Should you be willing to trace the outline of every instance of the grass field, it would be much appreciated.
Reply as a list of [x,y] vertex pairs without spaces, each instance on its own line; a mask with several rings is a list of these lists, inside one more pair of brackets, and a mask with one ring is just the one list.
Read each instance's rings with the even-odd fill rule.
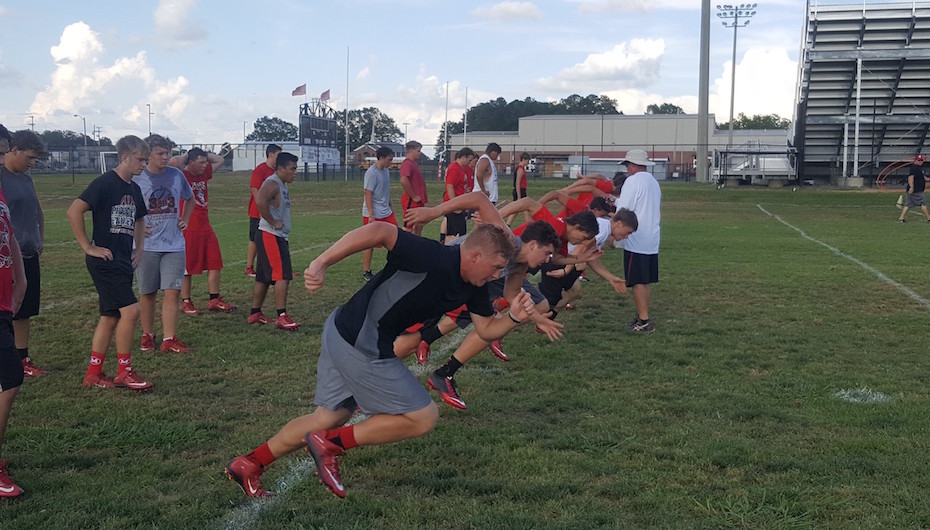
[[[97,297],[63,212],[91,177],[41,176],[35,178],[47,220],[41,315],[33,320],[32,358],[52,376],[26,381],[14,407],[3,455],[27,496],[18,502],[0,502],[0,528],[384,528],[930,528],[930,392],[926,334],[930,295],[925,265],[930,228],[917,214],[904,226],[896,222],[895,195],[854,191],[726,189],[697,185],[664,185],[661,281],[652,291],[656,334],[636,337],[624,330],[634,311],[631,298],[618,296],[597,276],[585,285],[576,311],[562,313],[566,338],[552,345],[531,329],[520,328],[504,341],[510,364],[484,353],[456,375],[468,411],[456,411],[440,402],[441,420],[430,436],[393,445],[351,451],[341,465],[348,498],[337,500],[317,481],[305,453],[282,458],[262,477],[277,498],[251,502],[222,472],[227,460],[262,443],[290,418],[311,411],[321,326],[329,312],[362,285],[359,255],[329,270],[325,289],[310,296],[299,281],[292,286],[288,312],[303,325],[298,334],[245,326],[252,284],[242,273],[246,257],[248,175],[223,175],[210,183],[211,217],[224,251],[223,295],[242,309],[235,315],[180,316],[179,335],[197,350],[191,355],[134,354],[134,366],[156,386],[148,393],[80,388],[97,314]],[[296,271],[360,222],[361,183],[293,183],[291,247]],[[457,337],[435,344],[431,368],[446,360]],[[206,278],[195,278],[195,303],[206,305]],[[531,196],[557,186],[557,181],[531,182]],[[604,263],[620,273],[620,252],[608,251]],[[105,369],[115,372],[112,348]]]

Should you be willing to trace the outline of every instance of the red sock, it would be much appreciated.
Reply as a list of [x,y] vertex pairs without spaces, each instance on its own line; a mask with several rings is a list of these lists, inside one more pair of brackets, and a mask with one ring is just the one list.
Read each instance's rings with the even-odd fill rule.
[[117,353],[118,361],[118,374],[121,374],[128,370],[131,370],[131,353]]
[[358,446],[354,436],[354,425],[350,425],[327,431],[326,438],[347,450]]
[[87,375],[98,375],[102,373],[102,369],[106,354],[105,352],[103,353],[97,352],[92,350],[92,352],[87,372]]
[[251,452],[247,455],[257,462],[264,468],[274,462],[276,458],[271,452],[267,442]]

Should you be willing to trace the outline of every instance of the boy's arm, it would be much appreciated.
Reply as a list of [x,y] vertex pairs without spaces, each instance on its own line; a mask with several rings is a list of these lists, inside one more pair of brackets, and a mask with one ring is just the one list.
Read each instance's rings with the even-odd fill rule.
[[260,189],[256,202],[256,206],[258,207],[261,217],[271,224],[274,228],[279,229],[283,227],[283,220],[274,218],[271,213],[269,206],[277,197],[279,193],[279,187],[272,182],[266,181]]
[[133,269],[137,268],[141,262],[144,251],[145,225],[145,220],[144,217],[136,220],[134,230],[134,239],[135,247],[131,255],[131,263]]
[[626,294],[627,288],[624,280],[614,275],[601,263],[600,258],[587,262],[588,267],[594,272],[610,283],[614,290],[619,294]]
[[369,216],[370,221],[375,221],[375,213],[373,207],[373,194],[371,190],[365,188],[364,193],[364,200]]
[[38,205],[38,215],[39,237],[39,245],[38,243],[37,253],[41,255],[44,249],[45,231],[45,223],[44,212],[42,208],[40,202]]
[[499,210],[499,215],[505,219],[511,215],[526,212],[531,216],[544,207],[542,203],[529,197],[525,197],[507,204]]
[[179,169],[183,170],[187,164],[189,160],[188,153],[172,156],[169,160],[168,164]]
[[407,210],[404,221],[411,224],[420,224],[424,225],[431,221],[449,213],[465,209],[477,210],[482,222],[505,228],[509,231],[509,227],[486,195],[480,192],[470,192],[457,197],[433,207],[426,207]]
[[27,284],[21,252],[18,242],[15,237],[11,237],[10,242],[13,278],[12,293],[12,308],[14,314],[18,313],[25,295]]
[[113,260],[111,251],[106,248],[97,246],[87,238],[84,222],[84,213],[90,210],[90,205],[78,197],[72,204],[67,211],[67,215],[70,227],[74,235],[76,240],[87,255],[107,260]]
[[479,159],[475,169],[475,182],[479,184],[480,191],[487,194],[488,192],[485,187],[485,180],[490,173],[490,163],[488,159]]
[[353,230],[345,235],[322,254],[310,263],[304,272],[305,286],[309,292],[313,292],[323,287],[326,269],[355,253],[382,245],[390,251],[394,249],[398,236],[398,228],[388,223],[374,222]]
[[223,164],[225,160],[223,157],[215,153],[209,152],[208,151],[207,156],[208,163],[210,163],[213,167],[214,172],[220,168]]
[[192,196],[191,198],[185,201],[184,205],[178,224],[179,229],[186,230],[193,212],[195,205],[195,203]]

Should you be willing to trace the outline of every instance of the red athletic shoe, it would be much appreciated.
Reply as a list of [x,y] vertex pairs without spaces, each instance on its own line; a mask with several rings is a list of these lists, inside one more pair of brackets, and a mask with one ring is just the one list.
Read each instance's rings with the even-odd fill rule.
[[189,315],[199,315],[199,311],[196,309],[191,300],[182,301],[181,310],[185,313]]
[[208,311],[215,312],[233,312],[238,310],[238,306],[229,303],[223,300],[221,296],[210,300],[209,301],[207,307]]
[[259,313],[254,313],[249,315],[248,320],[248,324],[268,324],[272,322],[272,320],[265,316],[262,312],[257,312]]
[[140,347],[140,351],[147,352],[154,351],[155,347],[155,338],[154,334],[143,333],[141,338]]
[[98,375],[86,375],[81,386],[86,387],[113,388],[115,383],[102,372]]
[[429,357],[431,353],[430,345],[425,341],[421,341],[417,348],[416,357],[418,364],[423,365],[427,365]]
[[13,481],[10,477],[6,469],[6,462],[0,459],[0,498],[8,498],[13,499],[21,497],[25,492],[17,485]]
[[254,268],[250,266],[247,266],[244,271],[244,274],[249,277],[254,277],[256,276],[256,272]]
[[152,387],[152,383],[144,380],[133,372],[131,367],[126,369],[126,370],[116,376],[113,380],[112,384],[117,387],[127,388],[133,390],[145,390]]
[[574,310],[575,308],[576,307],[571,304],[566,304],[564,308],[566,310]]
[[280,314],[277,318],[276,322],[276,328],[289,331],[295,331],[299,329],[300,324],[292,320],[289,315],[285,312]]
[[232,480],[239,484],[247,496],[255,498],[273,496],[273,493],[265,490],[261,484],[260,477],[265,471],[263,467],[247,456],[239,456],[228,463],[225,469],[226,475]]
[[460,410],[466,410],[467,406],[463,400],[458,396],[456,383],[452,377],[443,377],[439,375],[434,371],[429,374],[427,381],[427,386],[439,393],[444,402],[453,407]]
[[48,375],[48,372],[39,368],[33,363],[31,359],[27,357],[27,358],[22,361],[24,373],[25,377],[38,377]]
[[344,498],[346,494],[339,471],[338,457],[346,454],[342,448],[325,438],[325,431],[309,432],[305,438],[307,449],[314,459],[320,481],[338,497]]
[[498,312],[501,312],[510,305],[504,297],[499,297],[492,302],[492,306],[494,310]]
[[178,338],[174,336],[174,338],[164,340],[161,344],[160,349],[161,352],[170,353],[188,353],[190,350],[190,348]]
[[502,349],[502,345],[500,340],[496,340],[491,342],[489,346],[490,351],[498,358],[504,361],[510,361],[509,357],[506,355]]

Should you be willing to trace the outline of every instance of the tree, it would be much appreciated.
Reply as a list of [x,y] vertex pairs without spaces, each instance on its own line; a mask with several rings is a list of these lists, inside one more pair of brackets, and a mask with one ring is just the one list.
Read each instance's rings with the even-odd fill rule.
[[676,105],[669,103],[662,103],[661,105],[651,104],[647,106],[646,113],[647,114],[657,115],[662,114],[685,114],[684,110],[680,107]]
[[255,121],[253,125],[253,131],[246,138],[246,140],[270,142],[277,141],[298,141],[298,129],[295,125],[276,117],[263,116]]
[[[748,130],[769,129],[787,129],[791,124],[791,120],[783,118],[776,114],[760,115],[755,115],[748,117],[743,113],[739,113],[737,118],[734,121],[734,129]],[[729,129],[729,121],[722,124],[718,124],[719,129]]]
[[455,134],[464,132],[464,123],[460,121],[458,122],[444,122],[440,130],[438,138],[436,142],[435,157],[439,160],[449,163],[454,153],[449,153],[449,156],[443,156],[443,154],[446,149],[445,135],[446,131],[446,124],[448,124],[448,134],[450,137]]
[[[372,132],[374,129],[374,142],[397,142],[402,141],[403,135],[393,119],[376,108],[372,107],[366,107],[361,109],[349,110],[348,117],[349,150],[350,151],[372,140]],[[345,153],[346,137],[346,122],[344,113],[337,113],[337,145],[341,153]]]
[[596,114],[613,115],[620,114],[616,107],[616,101],[606,96],[602,95],[598,96],[593,94],[583,97],[576,93],[561,100],[555,106],[556,114],[582,115],[589,114]]

